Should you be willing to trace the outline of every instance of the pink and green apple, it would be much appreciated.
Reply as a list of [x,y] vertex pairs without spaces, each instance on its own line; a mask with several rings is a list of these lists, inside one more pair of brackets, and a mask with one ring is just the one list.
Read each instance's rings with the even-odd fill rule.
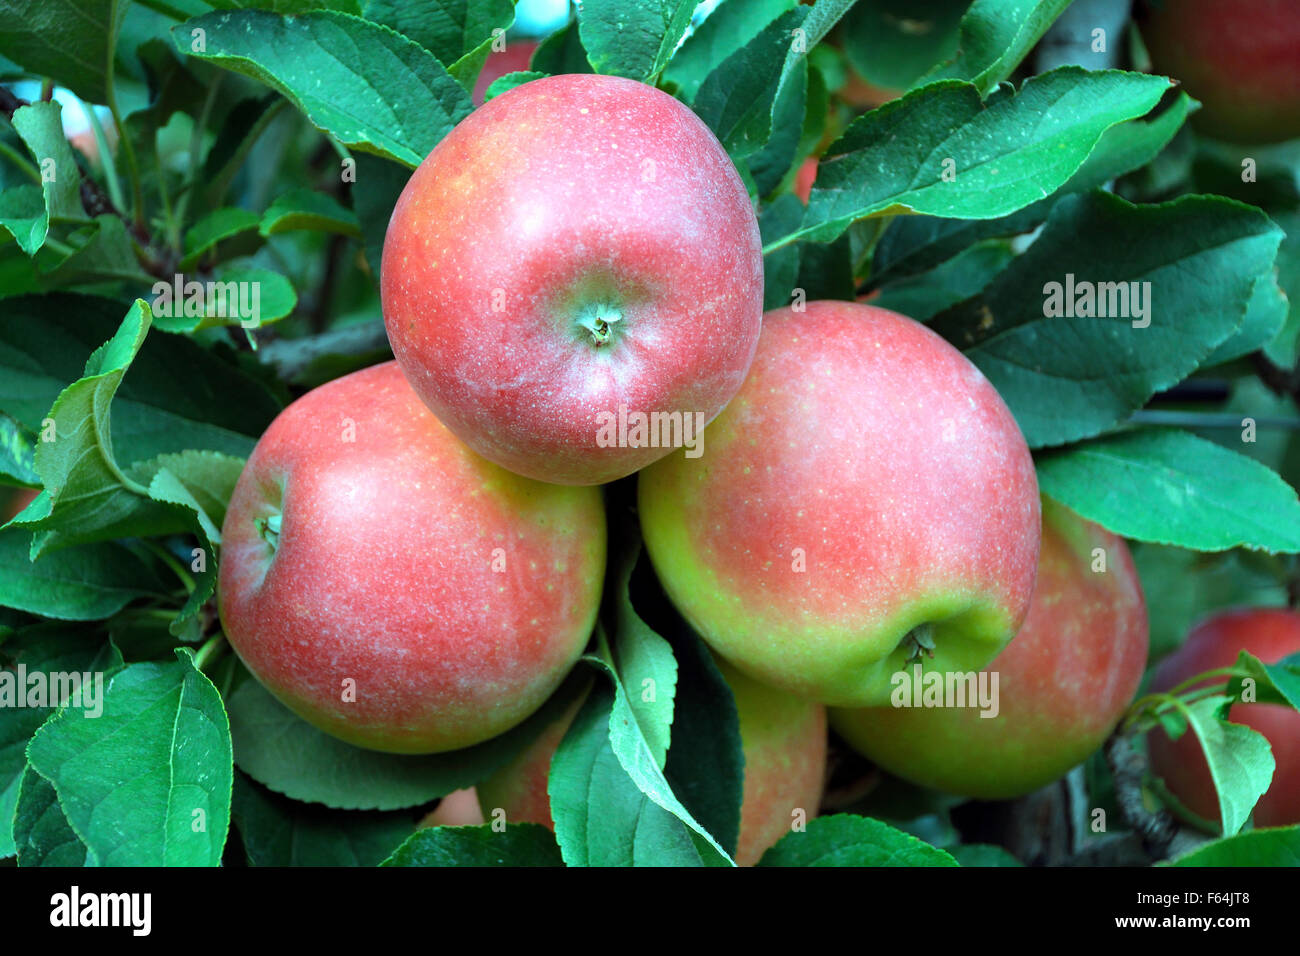
[[308,393],[281,413],[258,442],[237,483],[224,521],[219,610],[228,639],[255,677],[290,709],[320,729],[361,747],[400,753],[429,753],[468,747],[516,726],[538,708],[571,669],[591,633],[601,592],[605,553],[604,512],[598,490],[548,485],[518,476],[478,457],[437,421],[391,362],[339,378]]
[[828,705],[868,706],[888,703],[891,675],[920,653],[928,670],[977,670],[991,661],[1021,626],[1032,594],[1040,539],[1040,507],[1035,472],[1028,448],[1009,410],[982,372],[940,336],[904,316],[871,306],[842,302],[812,302],[802,312],[787,308],[767,313],[752,373],[723,414],[707,428],[704,455],[694,460],[678,452],[644,470],[639,477],[639,510],[648,553],[670,599],[718,655],[751,678]]
[[[453,433],[481,455],[519,474],[559,484],[597,484],[625,476],[689,442],[682,422],[706,423],[718,413],[744,381],[758,339],[763,299],[763,269],[756,216],[745,187],[721,144],[690,108],[650,86],[618,77],[586,74],[544,78],[513,88],[472,113],[436,146],[413,175],[394,208],[383,251],[381,295],[390,344],[412,387]],[[656,428],[608,432],[609,417],[656,418]]]
[[[1148,622],[1143,592],[1125,541],[1058,504],[1044,498],[1042,543],[1035,591],[1025,623],[1015,638],[986,668],[981,686],[992,688],[991,706],[981,707],[968,696],[964,706],[926,707],[910,680],[900,680],[890,706],[831,711],[831,726],[855,749],[890,772],[918,784],[969,797],[1003,799],[1024,795],[1063,776],[1102,745],[1137,692],[1147,662]],[[949,705],[954,702],[935,694],[935,700]]]

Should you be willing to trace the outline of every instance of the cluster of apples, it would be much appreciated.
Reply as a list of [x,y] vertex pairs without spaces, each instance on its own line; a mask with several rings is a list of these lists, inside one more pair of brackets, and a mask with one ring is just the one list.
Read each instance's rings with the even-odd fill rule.
[[[254,676],[290,708],[318,728],[361,747],[413,755],[467,748],[511,729],[536,711],[573,668],[596,624],[606,568],[606,522],[600,485],[638,472],[638,509],[647,551],[670,601],[710,646],[736,697],[746,762],[739,862],[752,862],[789,828],[793,808],[815,814],[823,790],[828,720],[851,745],[896,774],[972,797],[1013,797],[1057,778],[1102,743],[1135,693],[1147,658],[1147,613],[1125,543],[1057,505],[1041,505],[1031,456],[1011,414],[989,382],[960,352],[918,322],[865,304],[815,301],[762,314],[763,266],[755,211],[740,176],[712,132],[683,104],[647,85],[608,76],[570,75],[534,80],[496,97],[459,124],[424,160],[396,204],[386,238],[380,283],[385,322],[396,360],[315,388],[283,411],[258,443],[235,489],[224,523],[219,605],[227,637]],[[486,810],[504,809],[508,821],[551,823],[546,770],[574,710],[479,790]],[[897,674],[999,672],[997,716],[970,707],[896,707]]]

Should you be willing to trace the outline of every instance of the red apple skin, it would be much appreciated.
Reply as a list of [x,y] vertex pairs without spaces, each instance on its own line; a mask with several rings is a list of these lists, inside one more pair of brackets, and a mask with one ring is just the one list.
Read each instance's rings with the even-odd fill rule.
[[[357,746],[398,753],[428,753],[463,748],[494,736],[521,722],[546,700],[579,657],[593,626],[601,589],[605,552],[604,513],[598,491],[550,486],[516,476],[474,455],[429,413],[391,362],[346,376],[313,390],[282,412],[259,441],[236,485],[224,523],[220,584],[221,619],[230,642],[253,674],[288,707],[317,727]],[[260,522],[282,515],[277,548],[264,539]],[[355,680],[355,701],[342,700],[347,678]]]
[[503,50],[490,52],[476,81],[472,94],[472,100],[475,106],[483,106],[485,91],[495,80],[510,73],[529,71],[531,59],[538,45],[535,41],[517,40],[507,43]]
[[[1211,617],[1192,630],[1184,644],[1157,665],[1151,688],[1158,692],[1167,690],[1205,671],[1232,666],[1243,649],[1269,665],[1300,651],[1300,614],[1286,608],[1234,610]],[[1257,828],[1300,824],[1300,712],[1277,703],[1238,703],[1229,710],[1229,721],[1255,729],[1269,739],[1276,765],[1271,785],[1254,808],[1254,821]],[[1190,730],[1172,742],[1160,728],[1148,736],[1151,769],[1187,809],[1207,821],[1220,821],[1220,810],[1216,791],[1199,743]]]
[[437,807],[422,818],[416,828],[423,828],[441,826],[468,826],[481,825],[486,822],[480,809],[476,789],[472,787],[454,791],[442,798]]
[[[602,413],[699,413],[709,422],[740,387],[753,356],[761,323],[763,279],[759,232],[750,199],[732,163],[712,133],[686,106],[649,86],[613,76],[565,75],[535,80],[496,97],[461,122],[423,161],[400,196],[389,224],[381,269],[381,293],[389,340],[410,384],[448,428],[481,455],[519,474],[561,484],[597,484],[630,474],[671,450],[660,447],[601,447],[597,440]],[[598,315],[612,318],[604,342],[588,327]]]
[[[979,708],[896,708],[891,706],[831,712],[831,725],[855,749],[890,772],[924,786],[981,799],[1007,799],[1025,795],[1063,776],[1103,744],[1137,692],[1147,662],[1148,620],[1143,591],[1125,541],[1048,499],[1043,500],[1043,540],[1031,608],[1019,633],[986,669],[998,674],[998,716],[981,718]],[[1094,571],[1094,548],[1105,552],[1105,571]]]
[[[737,709],[745,764],[739,837],[735,860],[741,866],[755,865],[765,851],[789,831],[796,819],[808,820],[816,816],[824,788],[827,747],[826,708],[755,682],[718,660],[719,668],[732,690]],[[490,820],[495,809],[503,810],[507,822],[533,822],[554,829],[548,794],[549,767],[554,754],[582,704],[585,694],[543,732],[533,745],[477,787],[482,814]]]
[[976,670],[988,664],[1017,631],[1030,604],[1040,541],[1040,506],[1033,463],[1017,424],[991,384],[969,360],[925,326],[886,310],[851,302],[811,302],[801,314],[788,308],[768,312],[755,362],[742,390],[704,436],[702,458],[676,453],[641,472],[638,505],[648,552],[669,598],[717,653],[750,677],[831,706],[887,705],[891,678],[910,654],[903,640],[917,625],[934,624],[935,656],[926,665],[941,670]]
[[1136,16],[1155,71],[1179,80],[1189,94],[1202,102],[1202,109],[1192,116],[1193,126],[1218,138],[1245,143],[1270,143],[1300,136],[1300,11],[1293,0],[1253,0],[1248,4],[1235,0],[1150,0],[1139,4]]
[[818,158],[809,156],[800,166],[795,179],[793,190],[795,194],[806,206],[809,202],[810,194],[818,172]]

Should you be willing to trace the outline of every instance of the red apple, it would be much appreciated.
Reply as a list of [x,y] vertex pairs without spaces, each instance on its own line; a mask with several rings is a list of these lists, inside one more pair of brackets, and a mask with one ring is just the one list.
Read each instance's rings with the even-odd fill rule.
[[476,81],[472,95],[473,103],[477,106],[482,106],[487,88],[497,79],[510,73],[529,71],[532,56],[538,45],[536,41],[528,40],[517,40],[506,44],[502,50],[490,52]]
[[[745,764],[739,837],[735,861],[742,866],[754,865],[769,847],[790,831],[794,822],[816,817],[824,785],[827,743],[826,708],[752,681],[720,661],[719,667],[731,688],[737,708]],[[490,820],[495,810],[503,811],[507,822],[534,822],[554,829],[548,793],[550,761],[583,702],[581,697],[526,750],[477,788],[482,813]]]
[[818,173],[818,158],[809,156],[800,166],[795,179],[793,190],[795,194],[806,206],[809,201],[810,193]]
[[812,302],[801,313],[788,308],[768,312],[756,359],[742,390],[707,432],[705,454],[698,461],[677,453],[646,469],[639,478],[639,507],[648,553],[671,600],[716,652],[749,676],[805,697],[840,707],[888,704],[891,677],[922,645],[935,644],[925,667],[945,671],[977,670],[990,662],[1017,631],[1028,609],[1036,571],[1040,536],[1040,507],[1033,461],[1012,415],[987,379],[969,360],[927,327],[887,310],[855,303]]
[[1179,80],[1189,94],[1202,102],[1202,109],[1191,117],[1194,126],[1217,138],[1246,143],[1276,142],[1300,136],[1300,9],[1294,0],[1254,0],[1249,4],[1236,0],[1146,0],[1138,5],[1137,19],[1155,71]]
[[467,826],[482,825],[485,821],[479,805],[476,789],[471,787],[454,791],[442,798],[437,807],[423,818],[418,824],[418,828],[442,826]]
[[489,101],[444,138],[415,172],[395,206],[383,250],[381,292],[389,340],[412,387],[452,432],[485,457],[525,476],[565,484],[596,484],[629,474],[680,446],[690,447],[696,428],[711,420],[739,388],[752,359],[761,320],[763,271],[756,217],[740,177],[714,135],[685,105],[649,86],[613,76],[565,75],[531,81]]
[[411,391],[394,362],[345,376],[311,391],[281,413],[258,442],[235,488],[224,523],[220,583],[221,618],[230,642],[253,674],[290,709],[328,733],[359,746],[400,753],[429,753],[466,747],[511,729],[539,707],[573,666],[592,630],[601,591],[605,551],[604,515],[598,491],[547,485],[519,477],[479,458],[447,431]]
[[893,706],[916,703],[912,681],[899,681],[892,706],[832,711],[831,725],[854,748],[890,772],[922,785],[970,797],[999,800],[1024,795],[1062,776],[1102,745],[1133,699],[1145,668],[1148,644],[1148,621],[1142,589],[1125,541],[1044,498],[1042,543],[1036,584],[1028,615],[1018,635],[986,669],[984,686],[993,691],[987,718],[973,699],[964,707]]
[[[1153,691],[1165,691],[1203,672],[1232,666],[1243,649],[1269,665],[1300,651],[1300,614],[1286,608],[1236,610],[1215,615],[1194,628],[1183,645],[1159,663],[1152,682]],[[1271,784],[1254,809],[1255,826],[1266,827],[1300,823],[1300,711],[1278,704],[1240,701],[1232,706],[1228,719],[1258,731],[1270,741],[1276,766]],[[1151,768],[1185,807],[1206,821],[1220,821],[1218,796],[1197,737],[1190,729],[1173,742],[1158,728],[1148,738]]]

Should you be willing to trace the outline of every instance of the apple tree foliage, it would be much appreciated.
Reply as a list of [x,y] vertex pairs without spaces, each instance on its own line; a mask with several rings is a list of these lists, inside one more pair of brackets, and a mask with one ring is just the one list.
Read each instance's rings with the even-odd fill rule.
[[[82,721],[56,706],[0,709],[0,857],[27,864],[729,865],[736,845],[743,766],[734,704],[697,636],[666,607],[640,550],[626,487],[608,489],[615,548],[600,625],[579,669],[597,680],[552,763],[555,836],[535,826],[413,829],[439,797],[481,780],[527,745],[573,698],[570,683],[521,727],[469,750],[423,758],[363,752],[310,728],[267,694],[223,646],[214,595],[224,509],[245,457],[275,414],[303,390],[388,356],[375,281],[385,224],[410,171],[474,107],[470,92],[494,43],[520,34],[512,0],[0,0],[0,485],[40,492],[0,529],[0,663],[33,673],[91,669],[107,676],[102,720]],[[1166,78],[1141,71],[1141,49],[1127,31],[1107,38],[1125,69],[1037,68],[1035,52],[1068,0],[993,0],[916,6],[928,29],[912,30],[888,0],[723,0],[702,17],[693,0],[591,0],[540,43],[527,72],[497,78],[487,96],[541,75],[593,71],[651,82],[691,106],[726,146],[753,196],[764,239],[766,304],[862,296],[928,323],[971,357],[1002,393],[1034,451],[1043,492],[1134,542],[1151,609],[1153,660],[1176,646],[1194,619],[1227,604],[1281,604],[1300,590],[1299,444],[1300,312],[1300,142],[1248,151],[1194,135],[1184,122],[1199,104]],[[790,833],[763,858],[767,865],[1003,865],[1017,862],[993,847],[963,844],[948,815],[955,801],[893,782]],[[1225,720],[1228,688],[1187,708],[1144,697],[1125,724],[1134,734],[1157,723],[1202,739],[1219,786],[1227,833],[1191,858],[1246,865],[1296,861],[1300,830],[1250,831],[1248,817],[1274,766],[1265,739]],[[212,309],[155,309],[154,285],[178,275],[204,282],[257,282],[262,295],[255,325]],[[1073,296],[1045,305],[1051,282],[1069,290],[1116,282],[1144,297],[1123,316],[1097,317]],[[1239,668],[1275,700],[1300,704],[1300,667],[1245,658]],[[1100,754],[1085,774],[1114,831],[1126,826]],[[846,94],[862,80],[898,94],[870,110]],[[792,188],[809,157],[820,161],[806,204]]]

